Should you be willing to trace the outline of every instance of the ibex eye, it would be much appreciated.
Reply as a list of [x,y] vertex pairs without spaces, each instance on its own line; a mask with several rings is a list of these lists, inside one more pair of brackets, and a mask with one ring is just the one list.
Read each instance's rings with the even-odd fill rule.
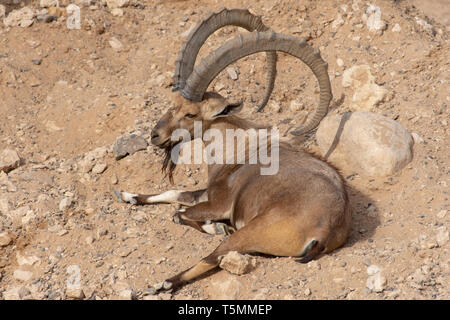
[[187,118],[193,118],[197,116],[194,114],[188,113],[184,116]]

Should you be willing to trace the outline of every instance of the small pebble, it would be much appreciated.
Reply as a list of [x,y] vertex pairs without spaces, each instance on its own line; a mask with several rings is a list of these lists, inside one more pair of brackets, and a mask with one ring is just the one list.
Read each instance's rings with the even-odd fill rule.
[[226,70],[229,76],[232,80],[237,80],[238,78],[238,77],[237,73],[235,69],[231,67],[228,67]]
[[83,299],[85,296],[85,295],[82,289],[67,289],[66,292],[66,297],[70,299],[79,300]]
[[7,246],[12,243],[12,239],[8,232],[5,231],[0,233],[0,247],[3,247]]

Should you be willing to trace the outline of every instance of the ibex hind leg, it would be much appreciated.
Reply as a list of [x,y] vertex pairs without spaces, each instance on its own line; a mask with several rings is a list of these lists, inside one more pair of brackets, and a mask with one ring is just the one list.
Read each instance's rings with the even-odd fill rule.
[[219,266],[222,257],[231,251],[236,251],[243,252],[240,243],[240,229],[233,234],[229,237],[224,240],[211,254],[192,267],[164,281],[164,286],[158,290],[178,289],[185,284],[203,275],[209,271]]
[[118,201],[123,202],[129,203],[137,205],[141,205],[161,203],[176,203],[181,204],[187,206],[192,206],[200,202],[207,200],[207,193],[205,188],[201,190],[192,191],[174,190],[170,190],[157,195],[142,194],[138,194],[126,192],[122,192],[113,190],[113,194],[117,199]]
[[229,236],[217,247],[215,251],[191,268],[182,272],[175,276],[166,280],[165,285],[166,289],[179,287],[186,283],[195,279],[218,266],[222,257],[231,251],[236,251],[242,253],[248,253],[252,252],[261,253],[279,256],[297,256],[302,255],[305,262],[317,256],[323,249],[320,235],[315,239],[309,241],[305,244],[300,240],[304,237],[297,231],[297,224],[289,219],[281,220],[268,215],[263,215],[255,218],[249,223]]
[[165,289],[170,288],[178,288],[217,267],[218,267],[223,256],[232,251],[236,251],[242,253],[257,252],[273,254],[270,244],[266,249],[264,243],[261,243],[261,236],[264,237],[260,229],[268,228],[267,223],[271,222],[259,217],[254,219],[251,224],[247,225],[236,231],[228,237],[208,256],[203,259],[194,266],[170,278],[165,281]]

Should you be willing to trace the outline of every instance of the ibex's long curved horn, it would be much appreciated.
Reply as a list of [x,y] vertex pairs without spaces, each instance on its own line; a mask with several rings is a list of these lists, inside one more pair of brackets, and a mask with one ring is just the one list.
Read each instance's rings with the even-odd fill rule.
[[188,96],[195,101],[201,101],[210,83],[225,67],[239,59],[252,54],[263,51],[281,51],[296,57],[303,61],[312,71],[316,77],[318,81],[320,89],[320,99],[319,104],[312,117],[301,127],[291,134],[297,135],[301,135],[310,131],[316,127],[327,113],[329,104],[332,97],[331,87],[327,69],[329,65],[320,57],[320,52],[307,45],[305,39],[300,39],[284,34],[278,34],[272,31],[267,32],[255,32],[244,34],[240,34],[220,47],[210,54],[197,65],[188,79],[185,86],[181,91],[184,96]]
[[[196,58],[201,47],[209,36],[217,30],[225,26],[232,25],[238,26],[246,29],[249,31],[267,31],[270,29],[262,23],[261,17],[251,14],[248,10],[238,9],[230,9],[222,8],[211,14],[198,23],[194,29],[190,33],[183,45],[176,61],[176,68],[174,76],[174,90],[184,89],[186,81],[193,71]],[[269,99],[273,89],[276,76],[276,67],[277,57],[276,52],[267,52],[267,83],[263,100],[258,107],[256,111],[261,111],[267,103]],[[191,98],[185,95],[186,98],[191,100]]]

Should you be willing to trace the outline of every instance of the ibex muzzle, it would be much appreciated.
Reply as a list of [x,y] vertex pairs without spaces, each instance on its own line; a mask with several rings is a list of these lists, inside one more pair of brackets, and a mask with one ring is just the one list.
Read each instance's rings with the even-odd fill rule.
[[[165,203],[179,203],[188,207],[175,214],[174,221],[192,226],[201,232],[231,234],[218,246],[216,250],[191,268],[167,280],[156,289],[161,290],[177,287],[218,266],[222,257],[232,250],[247,254],[253,252],[281,256],[299,257],[301,262],[307,262],[321,254],[329,252],[343,245],[349,233],[351,221],[351,212],[347,195],[342,178],[331,166],[307,153],[296,149],[287,143],[278,141],[277,145],[270,144],[271,153],[277,148],[279,165],[278,173],[271,175],[260,175],[261,163],[251,164],[212,164],[208,166],[208,184],[206,189],[195,191],[170,190],[159,195],[143,195],[121,192],[117,194],[120,200],[136,204]],[[175,81],[176,95],[173,106],[159,121],[152,131],[152,143],[166,151],[163,169],[167,170],[171,179],[175,165],[170,157],[170,151],[180,142],[171,140],[172,133],[178,129],[187,130],[192,136],[195,121],[201,121],[203,131],[213,128],[226,135],[227,130],[261,128],[235,115],[242,107],[242,103],[231,103],[217,93],[206,91],[209,84],[219,72],[235,61],[248,55],[263,51],[267,52],[269,66],[268,86],[260,110],[265,106],[272,90],[276,71],[276,51],[281,51],[300,59],[311,69],[318,80],[320,91],[320,104],[309,121],[292,134],[301,135],[315,128],[326,114],[331,97],[331,89],[326,65],[319,53],[308,45],[305,40],[273,32],[263,25],[260,18],[252,15],[246,10],[232,10],[222,9],[203,20],[192,32],[183,46],[176,64]],[[240,35],[222,45],[194,67],[197,53],[208,36],[221,27],[229,24],[241,26],[252,32]],[[244,151],[250,153],[248,141],[244,141]]]

